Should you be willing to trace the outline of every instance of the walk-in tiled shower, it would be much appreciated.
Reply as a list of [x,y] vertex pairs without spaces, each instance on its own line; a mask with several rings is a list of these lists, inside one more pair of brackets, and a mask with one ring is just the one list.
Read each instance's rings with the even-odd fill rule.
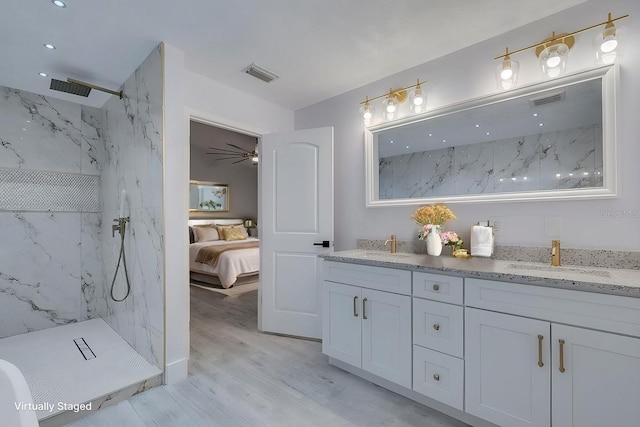
[[[0,86],[0,356],[23,369],[35,401],[67,399],[80,403],[108,395],[136,384],[143,387],[159,383],[164,362],[162,208],[162,54],[158,46],[124,84],[124,98],[112,96],[101,109]],[[120,215],[120,196],[123,189],[128,193],[126,215],[130,217],[125,236],[128,271],[132,293],[121,303],[110,299],[110,288],[120,248],[120,236],[112,237],[112,221]],[[119,296],[127,285],[121,268],[116,277],[114,292]],[[48,394],[47,390],[71,390],[69,397]],[[137,362],[118,367],[114,364],[118,359]],[[82,350],[95,356],[87,360]]]

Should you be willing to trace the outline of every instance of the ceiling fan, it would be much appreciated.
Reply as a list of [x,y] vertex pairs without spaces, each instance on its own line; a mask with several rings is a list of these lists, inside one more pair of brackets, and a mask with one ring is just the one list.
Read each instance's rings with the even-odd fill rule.
[[231,163],[234,164],[239,163],[247,160],[251,160],[255,165],[258,161],[258,154],[256,150],[248,151],[238,146],[233,144],[228,143],[226,144],[232,147],[236,150],[216,147],[209,147],[213,152],[205,153],[220,156],[213,161],[227,160],[231,160],[240,159]]

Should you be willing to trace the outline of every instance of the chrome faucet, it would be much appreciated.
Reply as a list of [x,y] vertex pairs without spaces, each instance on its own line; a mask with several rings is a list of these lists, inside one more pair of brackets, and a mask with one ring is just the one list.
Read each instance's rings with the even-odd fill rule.
[[560,240],[552,240],[551,261],[551,265],[554,266],[559,266],[561,265],[560,250]]
[[396,235],[394,234],[392,234],[389,240],[386,240],[384,244],[386,246],[390,241],[391,245],[391,253],[396,253]]

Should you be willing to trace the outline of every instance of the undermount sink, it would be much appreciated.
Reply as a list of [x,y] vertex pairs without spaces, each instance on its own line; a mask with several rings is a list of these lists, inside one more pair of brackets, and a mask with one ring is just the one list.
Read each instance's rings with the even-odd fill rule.
[[506,267],[512,270],[528,271],[559,272],[569,272],[577,274],[592,276],[606,277],[610,277],[610,272],[606,271],[598,270],[594,270],[587,268],[564,267],[560,266],[558,267],[542,265],[529,265],[515,264],[511,264]]

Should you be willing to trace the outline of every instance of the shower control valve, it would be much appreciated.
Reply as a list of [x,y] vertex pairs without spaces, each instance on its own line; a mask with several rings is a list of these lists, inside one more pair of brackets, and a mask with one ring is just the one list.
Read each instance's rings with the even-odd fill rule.
[[117,222],[117,224],[113,224],[112,227],[112,237],[115,237],[115,232],[117,231],[123,234],[125,230],[126,226],[125,224],[129,221],[129,217],[124,217],[120,218],[117,218],[112,221]]

